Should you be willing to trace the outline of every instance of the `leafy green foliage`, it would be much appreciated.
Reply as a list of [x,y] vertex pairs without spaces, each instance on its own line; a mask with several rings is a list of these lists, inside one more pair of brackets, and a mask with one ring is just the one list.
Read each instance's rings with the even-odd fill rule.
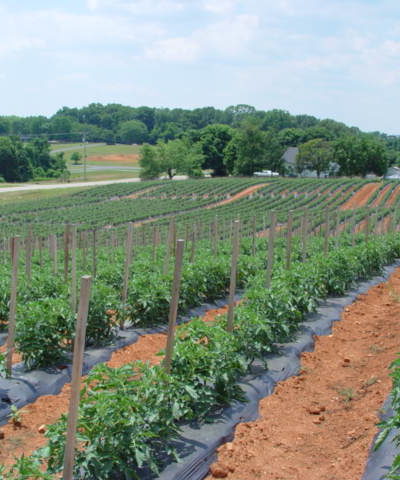
[[28,368],[47,366],[52,365],[56,362],[63,360],[67,351],[70,351],[71,347],[65,340],[72,337],[74,329],[74,317],[67,302],[60,299],[49,298],[43,299],[39,302],[34,301],[28,302],[22,306],[17,314],[19,318],[16,336],[16,341],[19,351],[22,355],[23,360]]

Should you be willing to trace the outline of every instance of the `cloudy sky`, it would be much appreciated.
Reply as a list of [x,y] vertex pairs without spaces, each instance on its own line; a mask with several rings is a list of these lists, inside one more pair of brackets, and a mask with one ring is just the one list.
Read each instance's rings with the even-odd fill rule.
[[322,118],[332,118],[368,130],[378,130],[400,135],[400,0],[33,0],[0,0],[0,114],[34,115],[55,113],[61,106],[82,106],[93,102],[188,108],[211,106],[221,108],[240,103],[252,104],[259,109],[281,108],[294,114],[305,113]]

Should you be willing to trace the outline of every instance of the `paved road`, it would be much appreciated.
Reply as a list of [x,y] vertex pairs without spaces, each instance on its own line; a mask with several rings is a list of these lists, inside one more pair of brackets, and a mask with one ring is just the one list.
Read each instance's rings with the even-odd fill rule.
[[[73,147],[66,147],[64,148],[51,150],[50,154],[51,153],[56,153],[72,151],[77,150],[84,149],[83,143],[82,145],[77,145]],[[86,148],[90,148],[98,146],[101,147],[107,145],[104,143],[97,143],[93,144],[86,144]]]
[[[48,184],[44,185],[34,184],[24,185],[13,187],[6,187],[0,188],[0,194],[4,193],[22,191],[48,190],[60,188],[61,189],[76,187],[97,186],[112,184],[132,182],[139,182],[141,178],[129,178],[127,179],[109,180],[89,182],[62,183],[58,184]],[[172,180],[182,180],[188,178],[185,176],[177,176]]]
[[[88,172],[99,171],[110,171],[108,170],[123,172],[136,171],[140,171],[141,169],[140,167],[128,166],[112,166],[92,165],[87,165],[87,168],[86,166]],[[69,167],[69,170],[74,173],[77,172],[82,172],[83,170],[83,166],[79,165],[73,165]]]

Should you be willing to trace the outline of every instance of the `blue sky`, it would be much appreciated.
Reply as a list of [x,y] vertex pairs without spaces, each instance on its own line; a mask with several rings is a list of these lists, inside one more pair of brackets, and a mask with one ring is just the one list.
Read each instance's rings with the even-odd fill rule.
[[0,114],[34,115],[38,114],[51,115],[63,106],[82,106],[93,102],[188,108],[211,106],[223,108],[233,104],[246,103],[261,109],[281,108],[294,114],[305,113],[322,118],[333,118],[368,131],[377,130],[400,135],[400,0],[79,0],[0,0]]

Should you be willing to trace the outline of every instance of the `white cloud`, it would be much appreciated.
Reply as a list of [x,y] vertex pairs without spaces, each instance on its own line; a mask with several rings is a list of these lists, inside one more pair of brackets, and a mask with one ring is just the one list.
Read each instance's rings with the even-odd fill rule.
[[90,10],[96,10],[99,6],[99,0],[87,0],[87,5]]
[[87,0],[87,7],[92,10],[109,9],[111,8],[115,10],[126,11],[134,15],[150,15],[172,13],[182,11],[187,7],[191,0],[185,2],[180,0]]
[[201,49],[201,45],[194,40],[189,38],[178,37],[176,38],[172,38],[164,39],[154,43],[154,44],[146,49],[146,58],[154,60],[161,60],[167,62],[177,62],[190,63],[195,61],[199,56]]
[[104,13],[81,14],[64,12],[57,10],[43,10],[35,12],[28,12],[12,13],[3,9],[2,16],[2,28],[0,32],[0,57],[11,56],[17,53],[32,50],[47,54],[51,52],[58,53],[64,51],[72,52],[78,50],[81,54],[85,49],[90,48],[93,55],[103,50],[116,49],[121,45],[121,53],[126,54],[126,50],[131,49],[132,53],[143,45],[165,34],[163,27],[159,24],[151,21],[135,23],[128,17],[118,14],[109,15]]
[[203,5],[204,9],[213,13],[220,14],[226,14],[233,11],[237,5],[238,4],[238,0],[204,0]]
[[208,25],[201,29],[197,29],[191,34],[186,37],[177,37],[165,38],[157,41],[147,48],[145,52],[146,57],[153,60],[158,60],[167,62],[171,61],[181,63],[186,63],[215,56],[222,57],[227,56],[231,58],[235,57],[239,58],[247,53],[252,40],[256,34],[260,24],[258,17],[254,15],[242,14]]

